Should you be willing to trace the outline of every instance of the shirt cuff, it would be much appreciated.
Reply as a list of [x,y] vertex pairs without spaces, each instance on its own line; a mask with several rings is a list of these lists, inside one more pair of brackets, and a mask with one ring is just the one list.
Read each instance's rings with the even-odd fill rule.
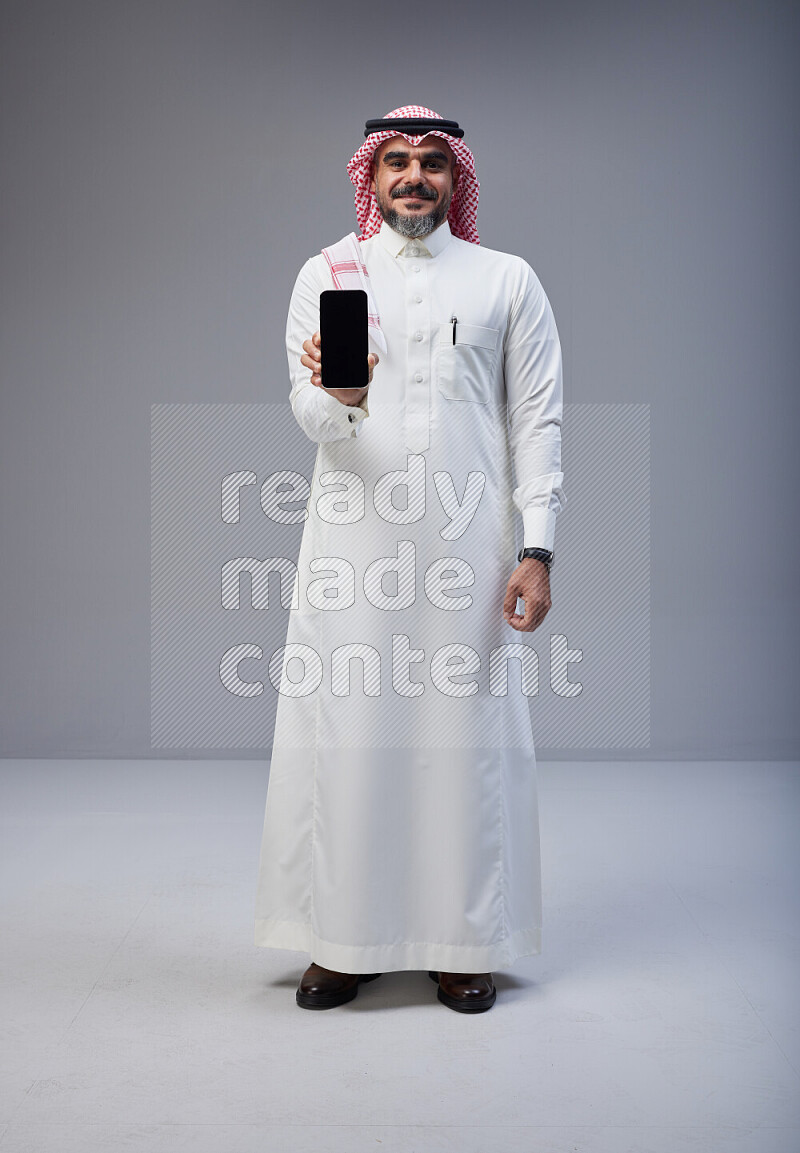
[[554,542],[556,518],[556,513],[552,510],[536,506],[532,506],[522,511],[523,523],[523,548],[541,548],[550,551],[554,551]]
[[350,438],[358,436],[358,426],[369,414],[367,399],[368,393],[364,395],[358,406],[349,406],[344,404],[330,393],[320,388],[323,398],[323,403],[325,415],[340,427],[344,436],[348,429]]

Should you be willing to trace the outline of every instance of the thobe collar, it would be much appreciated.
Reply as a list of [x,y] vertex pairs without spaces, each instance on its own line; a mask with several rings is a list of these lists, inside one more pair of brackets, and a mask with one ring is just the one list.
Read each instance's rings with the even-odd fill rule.
[[433,232],[424,237],[416,238],[409,238],[398,233],[389,226],[386,221],[382,221],[377,237],[383,246],[392,256],[396,257],[402,254],[408,254],[412,248],[416,248],[419,255],[435,257],[442,252],[452,239],[452,233],[447,218]]

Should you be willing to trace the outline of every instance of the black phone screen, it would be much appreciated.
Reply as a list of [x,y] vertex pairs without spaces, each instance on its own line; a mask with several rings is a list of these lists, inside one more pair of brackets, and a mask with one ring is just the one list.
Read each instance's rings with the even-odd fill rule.
[[322,385],[327,388],[365,388],[369,382],[368,353],[368,317],[367,294],[363,289],[353,290],[327,290],[320,293],[320,323],[322,366]]

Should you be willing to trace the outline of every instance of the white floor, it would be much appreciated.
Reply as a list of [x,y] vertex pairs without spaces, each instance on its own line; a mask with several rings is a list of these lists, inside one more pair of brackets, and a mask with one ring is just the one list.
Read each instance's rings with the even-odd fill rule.
[[216,1153],[450,1153],[798,1153],[800,1149],[800,1031],[798,1027],[800,766],[789,764],[539,764],[545,912],[543,953],[494,974],[499,996],[492,1011],[474,1016],[454,1013],[436,1001],[436,987],[424,972],[389,973],[362,988],[355,1002],[326,1012],[298,1009],[294,990],[309,957],[252,945],[254,887],[266,787],[267,766],[251,762],[4,762],[0,763],[2,830],[2,1052],[0,1056],[0,1150],[4,1153],[124,1151]]

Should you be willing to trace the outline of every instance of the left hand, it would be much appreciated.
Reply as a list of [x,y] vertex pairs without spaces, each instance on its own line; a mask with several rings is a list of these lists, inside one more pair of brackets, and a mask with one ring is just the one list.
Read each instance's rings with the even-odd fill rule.
[[[532,632],[541,624],[551,607],[549,573],[544,563],[534,558],[529,557],[523,559],[511,575],[508,582],[503,609],[506,622],[517,631]],[[518,596],[523,599],[525,606],[525,613],[524,617],[516,613],[516,604]]]

